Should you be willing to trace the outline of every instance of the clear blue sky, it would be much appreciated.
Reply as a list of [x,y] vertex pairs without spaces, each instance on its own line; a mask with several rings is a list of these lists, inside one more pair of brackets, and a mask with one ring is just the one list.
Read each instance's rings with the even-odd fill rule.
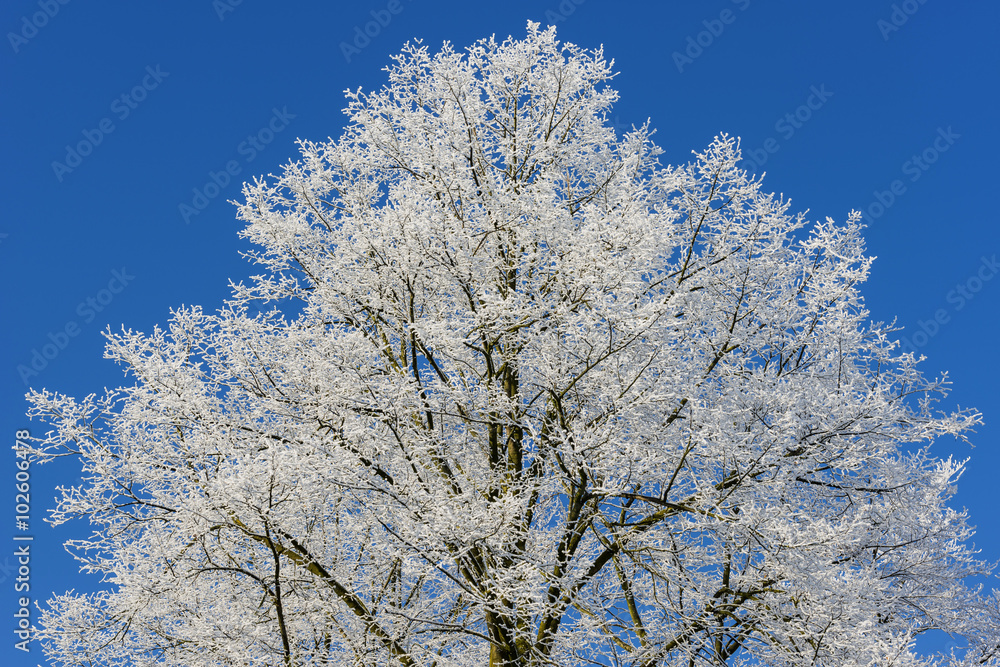
[[[227,279],[241,279],[255,270],[241,258],[233,205],[243,180],[271,172],[296,155],[295,138],[321,140],[341,134],[344,89],[381,87],[388,58],[408,39],[421,38],[435,50],[445,39],[463,47],[489,34],[523,36],[527,19],[557,25],[560,39],[589,47],[603,45],[619,71],[617,120],[624,127],[651,118],[665,162],[683,162],[721,131],[742,137],[748,167],[766,171],[765,188],[792,197],[794,209],[843,220],[853,207],[869,212],[868,250],[879,257],[864,292],[874,320],[897,319],[926,360],[927,374],[949,370],[955,387],[944,407],[975,406],[985,415],[974,448],[942,441],[938,453],[973,458],[954,504],[969,507],[985,557],[1000,560],[1000,513],[995,511],[1000,427],[1000,357],[996,350],[1000,305],[1000,229],[996,214],[1000,5],[984,2],[861,0],[815,3],[714,0],[660,3],[605,0],[478,3],[419,0],[345,2],[237,0],[107,3],[60,0],[6,0],[0,13],[0,78],[2,122],[0,269],[3,275],[0,433],[12,444],[16,429],[26,427],[25,383],[80,396],[122,383],[121,369],[102,359],[104,327],[149,330],[182,303],[216,308],[228,294]],[[93,590],[99,583],[76,572],[76,565],[60,546],[65,539],[88,531],[86,524],[55,530],[41,522],[58,486],[78,482],[78,467],[66,461],[32,470],[30,530],[15,529],[15,455],[5,447],[0,463],[0,662],[15,667],[43,662],[37,646],[28,655],[14,649],[17,563],[14,535],[31,535],[31,602],[68,589]]]

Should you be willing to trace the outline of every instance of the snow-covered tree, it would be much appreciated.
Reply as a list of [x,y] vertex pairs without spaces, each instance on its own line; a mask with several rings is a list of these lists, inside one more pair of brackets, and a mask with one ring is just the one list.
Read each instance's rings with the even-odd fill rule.
[[[46,391],[30,393],[31,414],[53,425],[36,444],[36,458],[77,454],[86,470],[83,486],[64,489],[52,522],[85,516],[97,527],[93,538],[68,543],[87,571],[103,575],[106,592],[55,596],[41,618],[38,635],[54,665],[400,665],[405,667],[748,664],[835,665],[998,664],[1000,604],[964,582],[992,569],[975,555],[966,514],[947,507],[964,463],[935,457],[929,447],[940,436],[963,437],[980,419],[975,411],[938,412],[948,382],[923,378],[912,355],[899,353],[891,326],[870,322],[858,290],[868,271],[859,215],[810,223],[740,169],[738,143],[723,134],[687,165],[661,167],[648,125],[618,137],[610,125],[612,63],[529,23],[525,40],[482,40],[464,52],[409,44],[395,58],[382,91],[347,93],[349,124],[339,141],[301,143],[302,158],[274,177],[245,186],[239,213],[262,270],[214,315],[197,308],[176,309],[165,331],[109,333],[108,356],[124,366],[135,384],[79,401]],[[934,628],[961,635],[968,649],[937,657],[914,654],[914,638]]]

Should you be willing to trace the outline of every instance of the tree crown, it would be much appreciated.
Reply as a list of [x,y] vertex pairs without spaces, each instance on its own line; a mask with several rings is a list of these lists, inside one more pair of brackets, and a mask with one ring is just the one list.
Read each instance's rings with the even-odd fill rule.
[[36,448],[38,458],[77,453],[86,467],[85,485],[64,490],[53,521],[86,515],[98,528],[92,539],[70,543],[87,570],[103,574],[112,591],[54,597],[38,631],[51,659],[67,666],[85,659],[134,665],[493,665],[914,664],[913,637],[936,627],[967,636],[970,648],[954,661],[996,662],[998,607],[961,582],[991,569],[970,549],[967,516],[946,505],[963,463],[934,458],[928,447],[940,435],[962,436],[980,420],[975,411],[938,412],[947,379],[924,380],[912,355],[897,353],[890,326],[869,323],[859,289],[869,270],[858,214],[811,223],[738,167],[739,143],[722,134],[687,165],[661,167],[648,124],[618,137],[610,125],[612,63],[529,23],[525,39],[482,40],[464,52],[408,44],[387,69],[389,84],[378,92],[347,91],[349,124],[339,141],[301,142],[302,157],[275,179],[246,185],[238,214],[264,273],[236,286],[223,310],[177,309],[166,331],[109,333],[108,356],[126,366],[135,384],[79,401],[51,392],[31,392],[32,413],[56,426]]

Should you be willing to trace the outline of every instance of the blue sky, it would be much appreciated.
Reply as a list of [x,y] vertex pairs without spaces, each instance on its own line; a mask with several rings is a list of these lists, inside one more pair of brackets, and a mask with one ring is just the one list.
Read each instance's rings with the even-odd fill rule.
[[[863,293],[874,320],[898,320],[910,345],[926,356],[925,373],[949,372],[955,387],[943,407],[974,406],[986,421],[969,446],[941,441],[939,456],[973,457],[954,504],[969,508],[985,558],[1000,559],[1000,513],[994,512],[1000,436],[1000,356],[995,352],[1000,308],[1000,226],[996,224],[998,24],[1000,5],[983,2],[861,0],[809,3],[722,0],[661,3],[600,0],[482,3],[418,0],[345,2],[236,0],[112,3],[60,0],[6,0],[0,13],[0,89],[3,215],[0,221],[0,270],[3,274],[0,431],[12,446],[17,428],[40,429],[24,417],[27,384],[80,396],[122,383],[121,369],[102,358],[104,327],[148,330],[167,321],[171,307],[198,304],[214,310],[228,294],[228,280],[245,278],[255,270],[237,254],[245,247],[232,204],[244,180],[274,172],[297,153],[294,140],[340,136],[344,89],[381,87],[388,58],[408,40],[421,37],[435,51],[445,39],[462,48],[489,34],[523,36],[527,19],[557,26],[560,39],[592,48],[602,44],[618,69],[616,119],[623,129],[650,118],[666,163],[684,162],[722,132],[741,137],[747,168],[766,172],[765,189],[791,197],[793,209],[843,220],[852,208],[866,211],[868,251],[879,257]],[[53,529],[42,522],[59,486],[78,482],[79,468],[71,460],[32,469],[29,531],[15,528],[15,454],[7,449],[0,462],[0,612],[0,656],[13,667],[43,662],[37,646],[28,655],[14,648],[17,564],[14,536],[30,536],[30,596],[33,604],[55,591],[95,589],[100,583],[79,573],[60,543],[89,530],[85,524]]]

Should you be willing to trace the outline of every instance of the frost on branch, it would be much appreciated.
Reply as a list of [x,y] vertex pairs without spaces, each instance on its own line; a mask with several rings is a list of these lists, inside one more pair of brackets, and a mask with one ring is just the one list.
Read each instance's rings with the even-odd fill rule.
[[[74,453],[86,466],[83,486],[66,490],[52,520],[87,517],[96,535],[69,546],[110,588],[102,594],[57,596],[43,616],[39,635],[54,665],[536,665],[853,665],[997,664],[997,604],[962,582],[992,568],[977,558],[966,514],[947,507],[964,463],[932,455],[935,438],[965,435],[980,419],[975,411],[938,412],[948,381],[923,379],[912,356],[899,354],[889,326],[869,323],[859,289],[869,271],[858,214],[811,223],[738,169],[738,144],[723,134],[687,165],[661,167],[647,125],[617,137],[607,120],[617,97],[603,53],[556,42],[554,31],[529,22],[525,40],[483,40],[464,52],[408,44],[388,69],[389,84],[378,92],[347,91],[349,125],[339,141],[301,143],[302,157],[276,179],[247,185],[239,211],[261,272],[216,314],[179,308],[164,331],[109,333],[108,356],[128,370],[135,384],[79,403],[59,394],[32,393],[33,413],[54,426],[37,456]],[[915,655],[914,638],[934,628],[964,636],[970,649],[949,657]]]

